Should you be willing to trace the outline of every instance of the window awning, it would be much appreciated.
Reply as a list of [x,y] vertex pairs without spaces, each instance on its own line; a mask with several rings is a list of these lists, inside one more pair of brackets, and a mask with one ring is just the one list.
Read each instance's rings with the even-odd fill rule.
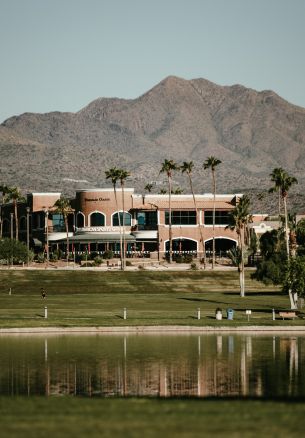
[[[91,243],[89,242],[96,243],[105,243],[120,242],[120,234],[118,233],[101,233],[97,234],[91,233],[86,233],[79,235],[75,235],[69,238],[69,243]],[[136,241],[135,237],[129,234],[125,234],[124,238],[126,242],[133,243],[137,242]],[[56,242],[66,242],[66,238]],[[122,237],[123,239],[123,234]]]

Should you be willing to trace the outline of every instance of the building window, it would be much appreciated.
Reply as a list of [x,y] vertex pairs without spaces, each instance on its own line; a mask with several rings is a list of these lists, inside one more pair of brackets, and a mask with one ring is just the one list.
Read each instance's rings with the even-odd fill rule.
[[85,227],[84,226],[84,215],[82,213],[78,213],[76,217],[76,227],[81,228]]
[[[119,218],[118,213],[114,213],[112,217],[112,226],[119,226]],[[131,226],[131,216],[129,213],[125,212],[124,216],[125,220],[125,226]],[[120,212],[120,224],[123,225],[123,212]]]
[[[215,225],[228,225],[230,222],[231,211],[224,211],[216,210],[215,213]],[[210,211],[204,211],[204,224],[207,225],[213,225],[213,212],[212,210]]]
[[[172,211],[171,214],[171,221],[172,225],[196,225],[197,222],[196,217],[196,211],[185,211],[181,210],[183,211]],[[169,212],[165,210],[165,224],[168,225],[169,223]]]
[[54,213],[56,214],[52,214],[52,224],[53,230],[54,232],[58,232],[65,231],[65,227],[64,220],[62,214]]
[[90,215],[90,225],[91,227],[100,226],[105,226],[105,218],[104,214],[97,212],[95,212]]
[[141,230],[156,230],[157,228],[157,211],[147,212],[143,211],[145,212],[138,212],[137,217],[138,225],[138,229]]

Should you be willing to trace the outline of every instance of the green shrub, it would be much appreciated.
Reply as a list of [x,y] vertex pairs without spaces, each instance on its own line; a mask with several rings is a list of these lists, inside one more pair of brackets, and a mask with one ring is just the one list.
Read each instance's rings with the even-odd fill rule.
[[13,264],[17,264],[24,263],[29,259],[29,261],[33,260],[34,255],[32,251],[28,251],[27,246],[22,242],[18,241],[14,239],[5,238],[0,240],[0,258],[3,263],[7,263],[9,264],[13,262]]
[[132,266],[132,262],[128,260],[126,260],[126,266]]
[[198,268],[196,263],[194,262],[193,261],[190,265],[190,269],[193,270],[197,270]]
[[103,260],[100,256],[96,256],[94,259],[94,263],[96,266],[100,266],[103,262]]
[[52,262],[57,262],[58,260],[58,255],[55,253],[51,253],[49,257],[49,260]]
[[113,251],[109,250],[106,250],[103,255],[103,258],[106,259],[112,259],[113,257]]
[[43,253],[38,253],[36,258],[38,263],[44,263],[46,259],[45,256],[45,254]]

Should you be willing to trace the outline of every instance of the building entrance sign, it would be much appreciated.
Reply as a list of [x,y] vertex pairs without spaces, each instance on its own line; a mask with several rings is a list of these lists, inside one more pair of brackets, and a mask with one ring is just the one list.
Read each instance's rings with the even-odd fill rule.
[[101,197],[97,198],[85,198],[85,202],[91,202],[106,201],[110,201],[110,198],[106,198]]
[[94,227],[85,227],[77,228],[77,232],[118,232],[120,231],[120,227],[112,226],[98,226]]

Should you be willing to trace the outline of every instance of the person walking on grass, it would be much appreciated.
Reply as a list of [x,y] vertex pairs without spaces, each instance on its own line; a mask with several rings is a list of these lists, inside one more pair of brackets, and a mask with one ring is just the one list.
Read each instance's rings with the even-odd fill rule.
[[44,299],[46,298],[46,292],[44,288],[41,288],[41,298]]

